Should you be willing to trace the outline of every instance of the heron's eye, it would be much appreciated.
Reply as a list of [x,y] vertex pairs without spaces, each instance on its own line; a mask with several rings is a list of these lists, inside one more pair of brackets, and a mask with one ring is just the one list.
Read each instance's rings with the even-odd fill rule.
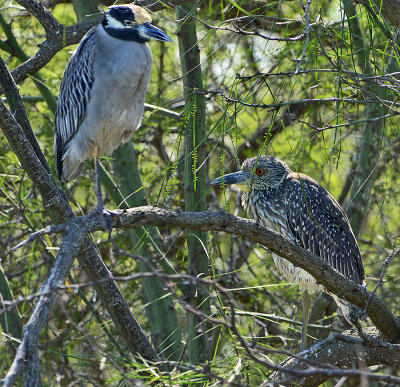
[[131,20],[124,20],[124,24],[128,26],[131,26],[135,24],[135,22]]
[[259,168],[257,168],[255,172],[258,176],[259,176],[263,175],[265,171],[263,169]]

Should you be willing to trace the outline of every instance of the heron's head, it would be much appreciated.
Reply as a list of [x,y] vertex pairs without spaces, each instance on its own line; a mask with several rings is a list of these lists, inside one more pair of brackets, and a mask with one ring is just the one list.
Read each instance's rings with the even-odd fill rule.
[[240,171],[225,175],[214,180],[209,184],[218,185],[239,185],[244,186],[245,189],[250,190],[264,190],[278,187],[289,173],[291,173],[290,168],[282,161],[275,157],[269,156],[261,156],[259,157],[245,160]]
[[102,21],[102,25],[106,32],[115,38],[124,40],[135,41],[139,43],[145,43],[153,39],[168,42],[172,42],[172,39],[164,32],[151,24],[152,19],[150,14],[145,9],[135,5],[129,4],[121,5],[110,6],[106,12]]

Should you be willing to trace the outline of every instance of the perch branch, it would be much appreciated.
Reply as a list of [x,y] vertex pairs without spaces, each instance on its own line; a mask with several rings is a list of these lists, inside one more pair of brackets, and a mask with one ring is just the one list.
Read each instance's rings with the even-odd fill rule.
[[[262,226],[253,221],[221,212],[188,212],[167,210],[150,206],[144,206],[115,212],[119,215],[119,221],[114,220],[113,227],[118,228],[136,228],[141,226],[176,227],[201,231],[221,231],[237,235],[264,246],[280,256],[301,267],[315,277],[319,283],[329,291],[361,308],[366,308],[366,312],[374,324],[390,343],[400,338],[400,320],[392,314],[385,304],[364,287],[357,284],[343,276],[314,254],[305,250],[280,234]],[[72,219],[72,223],[82,223],[86,225],[86,232],[91,232],[103,229],[101,215],[93,215]],[[70,226],[66,224],[47,228],[49,233],[61,232]],[[37,235],[45,233],[39,231]]]

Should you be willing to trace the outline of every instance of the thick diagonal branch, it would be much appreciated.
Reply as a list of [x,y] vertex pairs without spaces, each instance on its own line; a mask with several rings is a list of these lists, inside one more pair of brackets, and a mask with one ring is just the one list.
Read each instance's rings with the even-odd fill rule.
[[[390,343],[400,338],[400,321],[387,307],[384,303],[364,287],[358,285],[342,275],[317,256],[295,244],[291,241],[274,231],[264,227],[252,220],[242,218],[222,212],[189,212],[168,210],[150,206],[143,206],[130,209],[117,211],[119,218],[118,222],[114,220],[114,228],[135,228],[147,225],[162,227],[176,227],[201,231],[220,231],[237,235],[264,246],[275,253],[307,271],[322,285],[330,292],[344,299],[361,308],[367,307],[366,311],[372,322]],[[87,232],[103,229],[101,215],[94,217],[75,218],[72,222],[82,222],[87,224]],[[58,226],[53,228],[48,228],[45,232],[61,232],[63,228]]]

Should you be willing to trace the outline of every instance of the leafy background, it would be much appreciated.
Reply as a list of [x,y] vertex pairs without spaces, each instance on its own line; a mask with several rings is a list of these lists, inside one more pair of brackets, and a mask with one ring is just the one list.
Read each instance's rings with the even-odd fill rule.
[[[146,110],[142,125],[129,144],[123,145],[112,155],[102,158],[106,208],[131,207],[147,203],[172,209],[221,210],[247,217],[240,205],[240,193],[210,186],[208,182],[221,174],[237,170],[244,159],[261,154],[275,155],[288,163],[292,169],[310,175],[333,194],[348,212],[360,245],[370,291],[376,285],[385,259],[397,245],[400,223],[398,215],[399,191],[398,46],[393,27],[369,8],[348,2],[314,0],[306,5],[299,1],[229,1],[189,3],[176,10],[170,7],[154,14],[154,23],[173,37],[175,44],[150,43],[154,61],[150,86],[146,102],[164,109]],[[129,358],[129,353],[91,286],[64,290],[40,339],[42,377],[44,384],[123,385],[134,379],[166,380],[170,383],[218,383],[223,379],[245,385],[256,385],[267,379],[271,371],[247,356],[235,334],[224,327],[197,322],[189,328],[192,315],[184,309],[182,302],[196,305],[205,313],[222,318],[229,316],[228,300],[213,287],[197,287],[185,281],[125,280],[118,283],[134,315],[151,338],[156,350],[165,358],[180,362],[168,376],[145,372],[146,366]],[[191,273],[191,264],[204,263],[199,275],[216,280],[230,291],[237,311],[236,324],[243,337],[260,345],[258,355],[279,363],[287,355],[272,348],[296,353],[299,349],[301,312],[301,291],[297,285],[286,283],[274,266],[270,252],[245,240],[224,233],[186,233],[179,229],[145,227],[137,231],[113,231],[112,243],[107,242],[107,233],[97,232],[93,236],[103,259],[114,275],[123,278],[135,273],[150,271],[154,264],[166,273]],[[60,236],[45,236],[13,253],[9,250],[30,233],[54,222],[44,210],[40,195],[20,166],[5,137],[0,136],[0,263],[15,298],[22,324],[28,319],[35,304],[34,294],[40,291],[57,253],[61,240]],[[65,66],[75,46],[67,46],[40,70],[41,79],[30,77],[19,86],[33,129],[53,173],[55,169],[53,147],[54,105]],[[11,70],[34,54],[45,39],[45,32],[39,22],[15,2],[0,0],[0,53]],[[93,163],[88,161],[82,178],[63,186],[77,215],[89,214],[95,207],[96,199],[92,185]],[[323,294],[317,299],[330,307],[314,306],[314,321],[319,327],[310,332],[317,339],[348,326]],[[395,314],[399,314],[398,263],[396,259],[387,270],[377,293]],[[189,72],[182,71],[181,62],[188,53],[179,49],[177,32],[193,33],[193,25],[198,30],[195,39],[200,51],[200,65]],[[71,25],[77,22],[73,5],[64,0],[45,4],[62,24]],[[0,370],[4,377],[15,355],[9,337],[4,333],[0,341]],[[184,96],[183,87],[199,70],[204,89]],[[77,264],[72,271],[67,284],[84,284],[88,278]],[[200,196],[197,203],[189,203],[185,184],[190,184]],[[209,336],[208,344],[191,345],[193,336]],[[197,134],[194,150],[187,147],[190,131]],[[382,367],[373,372],[397,374],[399,370]],[[366,206],[361,199],[362,191],[371,189]],[[208,371],[199,366],[209,359]],[[309,4],[309,23],[304,13]]]

